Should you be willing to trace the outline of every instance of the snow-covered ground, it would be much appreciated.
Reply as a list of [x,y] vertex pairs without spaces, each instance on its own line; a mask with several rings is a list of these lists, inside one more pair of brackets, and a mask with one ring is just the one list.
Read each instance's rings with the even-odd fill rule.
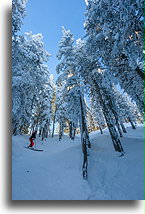
[[105,129],[103,136],[97,131],[90,134],[92,147],[89,152],[88,179],[87,181],[82,179],[82,160],[83,158],[81,149],[80,138],[78,135],[74,141],[72,141],[66,136],[63,137],[62,141],[58,141],[58,137],[50,138],[43,142],[37,137],[36,142],[36,147],[45,150],[42,152],[32,151],[23,147],[29,145],[28,136],[16,136],[12,138],[12,199],[15,200],[143,200],[143,149],[144,151],[143,142],[143,125],[138,124],[136,130],[132,129],[129,124],[126,124],[127,132],[121,140],[126,154],[122,157],[119,157],[119,153],[115,152],[107,129]]

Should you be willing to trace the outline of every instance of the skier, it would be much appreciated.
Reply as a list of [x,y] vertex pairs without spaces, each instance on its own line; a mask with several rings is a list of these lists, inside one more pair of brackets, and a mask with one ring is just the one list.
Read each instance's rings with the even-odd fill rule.
[[34,145],[34,141],[32,140],[36,139],[37,130],[36,132],[35,130],[35,133],[34,131],[29,139],[30,143],[31,144],[27,147],[30,148],[28,147],[33,147]]

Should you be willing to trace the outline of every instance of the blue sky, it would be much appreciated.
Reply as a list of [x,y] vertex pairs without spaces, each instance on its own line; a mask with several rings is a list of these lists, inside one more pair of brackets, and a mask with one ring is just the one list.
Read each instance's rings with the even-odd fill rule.
[[21,33],[28,32],[32,31],[33,34],[40,33],[42,33],[44,37],[43,42],[44,40],[45,49],[51,54],[52,54],[48,63],[49,69],[50,71],[54,76],[56,80],[57,76],[57,75],[55,71],[56,65],[58,64],[58,60],[56,59],[56,55],[58,51],[58,48],[59,42],[62,36],[61,30],[61,26],[63,26],[67,29],[71,30],[71,31],[74,35],[75,39],[77,39],[84,36],[85,34],[83,27],[83,24],[85,20],[85,8],[86,10],[85,0],[28,0],[27,6],[26,9],[26,16],[23,21],[23,25],[21,29]]

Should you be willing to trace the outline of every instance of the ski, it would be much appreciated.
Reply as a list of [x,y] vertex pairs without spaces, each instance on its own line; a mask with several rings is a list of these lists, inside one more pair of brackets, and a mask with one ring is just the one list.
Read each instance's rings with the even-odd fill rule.
[[42,152],[44,151],[40,149],[30,148],[32,147],[25,147],[24,145],[24,147],[33,151],[37,151]]

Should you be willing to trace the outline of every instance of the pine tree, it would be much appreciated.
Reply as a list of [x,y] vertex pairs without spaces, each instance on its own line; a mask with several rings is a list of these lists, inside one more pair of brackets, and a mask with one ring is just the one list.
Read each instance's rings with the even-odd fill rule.
[[25,11],[27,0],[12,0],[12,36],[15,36],[18,31],[20,31],[22,25],[22,21],[25,16]]
[[118,78],[120,85],[132,98],[136,103],[141,112],[143,112],[143,0],[135,0],[133,3],[132,0],[123,0],[119,1],[107,0],[108,1],[100,0],[99,2],[96,0],[87,0],[87,9],[85,27],[87,38],[86,46],[88,55],[102,60],[105,65],[108,66],[109,70]]
[[51,77],[52,81],[53,92],[52,93],[52,137],[54,137],[55,128],[56,118],[57,107],[56,102],[56,85],[55,85],[53,77]]
[[[115,150],[119,152],[124,153],[118,134],[115,127],[115,121],[118,125],[117,115],[112,103],[111,97],[109,93],[108,86],[109,88],[110,81],[107,82],[107,78],[104,79],[107,83],[106,87],[105,85],[103,75],[100,68],[102,68],[102,64],[100,60],[96,59],[92,54],[89,58],[88,54],[88,50],[84,41],[80,40],[78,42],[77,50],[77,54],[76,58],[78,62],[79,68],[79,73],[84,80],[86,84],[88,84],[92,90],[96,93],[96,97],[98,98],[98,102],[100,103],[107,125],[109,129],[112,140]],[[111,119],[113,115],[114,119]]]
[[34,117],[35,108],[40,100],[45,98],[42,95],[48,86],[49,82],[49,73],[47,65],[45,64],[48,60],[49,55],[47,51],[44,50],[44,45],[42,41],[42,34],[33,35],[30,33],[25,36],[18,36],[13,40],[12,53],[12,88],[13,106],[12,113],[13,133],[14,135],[21,133],[21,127],[26,126],[31,123],[33,115]]
[[78,123],[79,121],[79,123],[81,134],[82,149],[84,157],[83,164],[83,177],[87,179],[87,163],[88,165],[87,156],[87,149],[90,148],[90,143],[86,120],[86,108],[84,99],[83,86],[77,72],[78,67],[76,61],[76,50],[74,46],[73,45],[74,41],[73,36],[70,31],[66,31],[63,26],[62,30],[63,34],[63,36],[60,42],[58,55],[57,56],[60,61],[61,59],[61,63],[57,66],[57,72],[61,74],[60,75],[59,79],[63,84],[64,87],[62,91],[63,101],[63,105],[65,105],[65,108],[67,112],[67,117],[71,124],[76,127]]
[[63,91],[65,85],[60,81],[62,80],[57,80],[57,84],[56,97],[56,104],[55,121],[59,123],[59,140],[61,140],[63,135],[65,124],[66,126],[67,114],[67,113],[64,100]]
[[95,122],[98,127],[99,127],[101,134],[103,134],[103,128],[106,124],[102,109],[102,108],[99,102],[98,101],[98,97],[94,91],[92,90],[90,94],[91,108]]

